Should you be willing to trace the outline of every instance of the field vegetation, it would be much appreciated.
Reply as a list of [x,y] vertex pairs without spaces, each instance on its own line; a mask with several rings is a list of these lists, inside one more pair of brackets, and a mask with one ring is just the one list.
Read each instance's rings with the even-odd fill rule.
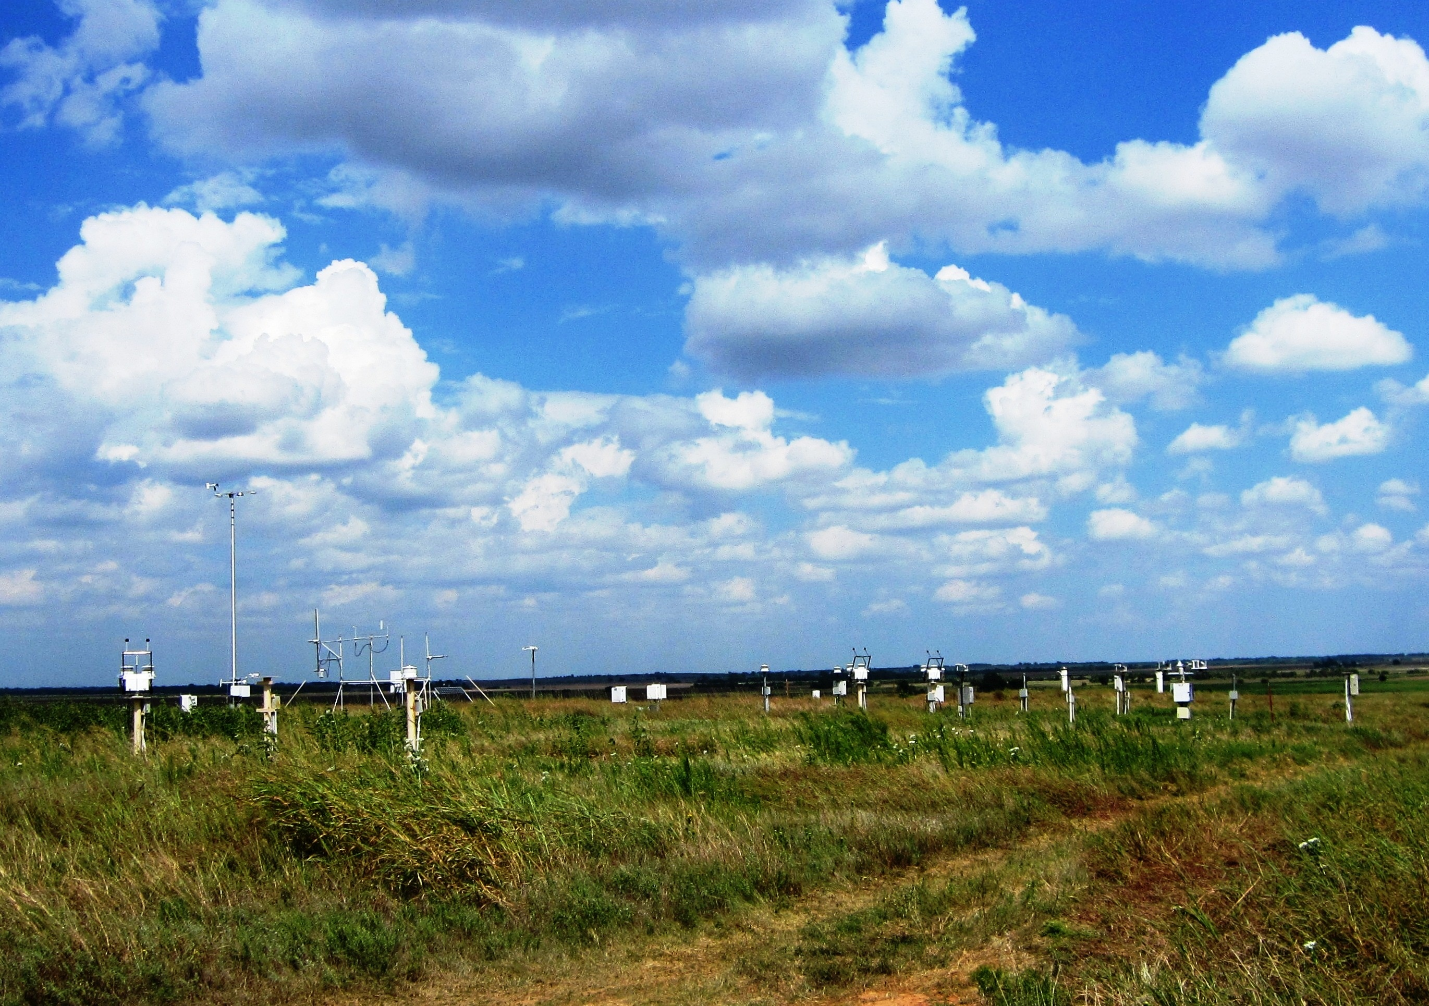
[[1345,724],[1336,681],[1277,682],[1274,711],[1246,684],[1237,719],[1226,719],[1224,694],[1202,689],[1195,720],[1178,724],[1165,697],[1139,689],[1130,717],[1112,717],[1110,688],[1085,685],[1075,727],[1068,727],[1056,689],[1036,689],[1032,715],[1017,716],[1014,693],[981,696],[971,719],[925,712],[921,698],[874,690],[871,714],[780,698],[766,717],[756,695],[692,697],[647,707],[558,698],[437,705],[426,717],[423,759],[408,759],[395,713],[298,705],[284,711],[276,751],[263,744],[251,708],[156,709],[147,757],[131,756],[118,706],[0,704],[0,1003],[359,1001],[452,985],[523,1001],[585,1001],[559,981],[676,941],[713,948],[701,961],[622,996],[621,1002],[831,1002],[869,990],[912,988],[929,1003],[1392,1003],[1429,1001],[1429,680],[1398,676],[1366,683],[1353,728]]

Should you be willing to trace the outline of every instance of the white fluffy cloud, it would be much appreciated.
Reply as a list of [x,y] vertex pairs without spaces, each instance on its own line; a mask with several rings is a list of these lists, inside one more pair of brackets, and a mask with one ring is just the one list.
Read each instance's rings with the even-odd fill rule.
[[807,536],[810,548],[819,558],[827,560],[844,560],[858,557],[874,550],[878,544],[878,539],[872,535],[836,525],[811,533]]
[[1199,387],[1205,376],[1199,362],[1184,357],[1174,364],[1165,363],[1158,354],[1150,351],[1114,354],[1104,366],[1083,372],[1083,379],[1089,384],[1102,390],[1110,401],[1116,404],[1127,404],[1149,398],[1153,407],[1165,411],[1187,408],[1197,400]]
[[406,425],[436,417],[429,394],[438,372],[397,317],[387,312],[374,274],[359,262],[334,262],[312,284],[273,294],[264,291],[291,281],[291,272],[269,265],[269,254],[284,232],[272,219],[242,213],[229,225],[215,216],[143,207],[93,217],[81,228],[82,243],[61,259],[58,284],[36,300],[0,306],[0,328],[7,329],[10,364],[54,382],[59,392],[105,410],[107,435],[95,453],[105,460],[197,470],[209,463],[214,471],[237,460],[278,465],[308,465],[370,457],[398,448],[390,439]]
[[849,465],[854,454],[845,442],[833,443],[806,435],[790,440],[772,434],[768,428],[773,419],[773,402],[761,392],[746,392],[731,400],[717,390],[698,395],[698,410],[719,432],[670,445],[663,453],[664,470],[673,484],[687,483],[717,490],[743,491],[789,479],[828,476]]
[[1167,454],[1186,454],[1214,450],[1232,449],[1241,445],[1242,437],[1241,432],[1224,425],[1214,425],[1208,426],[1193,422],[1190,426],[1173,440],[1167,447]]
[[1159,534],[1159,530],[1153,522],[1131,511],[1120,508],[1108,508],[1091,512],[1088,519],[1088,534],[1091,539],[1102,541],[1127,540],[1143,540],[1155,538]]
[[882,243],[856,260],[821,259],[781,269],[765,265],[735,267],[696,278],[686,313],[686,352],[717,370],[745,379],[834,374],[889,376],[941,375],[956,370],[1013,367],[1046,359],[1075,342],[1079,335],[1070,319],[1030,305],[1003,286],[971,277],[966,271],[950,265],[934,276],[890,262]]
[[1401,204],[1422,198],[1429,179],[1429,64],[1421,47],[1411,39],[1397,39],[1362,26],[1324,51],[1316,48],[1299,32],[1278,35],[1245,56],[1212,88],[1201,119],[1202,133],[1226,156],[1264,175],[1265,183],[1277,191],[1306,191],[1331,213],[1352,214],[1377,205]]
[[1328,512],[1323,497],[1319,490],[1304,480],[1295,477],[1275,476],[1241,492],[1242,506],[1250,507],[1272,505],[1304,506],[1318,513]]
[[1386,448],[1390,433],[1389,427],[1377,419],[1368,408],[1358,407],[1336,422],[1319,425],[1312,416],[1296,422],[1290,441],[1291,453],[1295,460],[1305,462],[1322,462],[1342,457],[1380,453]]
[[[1279,260],[1271,215],[1289,194],[1305,190],[1331,213],[1419,201],[1424,195],[1426,62],[1417,44],[1362,29],[1324,51],[1297,35],[1279,35],[1245,56],[1211,89],[1195,144],[1128,138],[1106,159],[1090,164],[1060,150],[1018,150],[999,141],[996,126],[973,118],[949,73],[976,37],[964,10],[945,13],[934,0],[895,0],[887,5],[882,30],[852,53],[843,45],[847,19],[831,0],[665,4],[657,10],[618,4],[419,5],[402,8],[308,0],[214,0],[200,14],[197,41],[202,72],[191,80],[153,82],[142,96],[155,133],[174,149],[246,163],[313,152],[338,162],[327,206],[377,203],[411,214],[435,198],[501,212],[553,204],[562,221],[649,223],[667,233],[702,277],[743,265],[844,257],[886,238],[896,250],[930,243],[967,253],[1100,250],[1225,267],[1262,267]],[[26,85],[8,99],[33,118],[58,107],[53,92],[96,90],[98,110],[61,116],[79,127],[113,121],[113,96],[141,85],[144,68],[132,58],[153,45],[140,22],[153,8],[130,0],[100,7],[139,12],[112,35],[135,40],[56,74],[42,68],[86,50],[90,19],[58,50],[28,41],[12,52]]]
[[1419,494],[1420,490],[1417,483],[1395,478],[1382,482],[1378,489],[1377,502],[1381,507],[1404,512],[1414,512],[1417,508],[1413,498]]
[[1309,293],[1281,299],[1259,313],[1246,331],[1231,342],[1223,358],[1226,364],[1234,368],[1265,373],[1297,373],[1314,370],[1339,371],[1374,365],[1391,365],[1405,362],[1412,357],[1412,348],[1402,334],[1386,327],[1371,315],[1357,317],[1334,304],[1322,302]]

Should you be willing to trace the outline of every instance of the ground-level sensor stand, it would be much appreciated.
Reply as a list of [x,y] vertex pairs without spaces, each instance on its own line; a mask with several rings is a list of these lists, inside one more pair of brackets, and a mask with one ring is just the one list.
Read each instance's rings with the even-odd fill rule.
[[871,659],[866,648],[860,655],[855,647],[853,661],[848,667],[855,684],[858,708],[864,711],[868,710],[868,695],[869,673],[871,669]]
[[1192,717],[1192,704],[1194,700],[1194,687],[1192,682],[1187,679],[1188,674],[1193,675],[1196,670],[1205,668],[1205,662],[1192,660],[1189,665],[1179,660],[1175,664],[1175,671],[1179,679],[1172,683],[1172,698],[1176,708],[1176,719],[1189,721]]
[[769,714],[771,706],[771,690],[768,679],[769,669],[769,665],[762,663],[760,670],[762,677],[761,693],[764,713]]
[[927,655],[927,661],[923,667],[928,689],[926,698],[929,713],[936,713],[945,701],[944,685],[941,683],[945,673],[945,666],[944,659],[939,652],[933,652],[925,651]]
[[1071,681],[1068,669],[1064,666],[1060,670],[1060,682],[1067,708],[1069,724],[1074,724],[1076,719],[1076,713],[1077,699]]
[[831,693],[836,709],[840,704],[840,699],[847,696],[847,681],[843,676],[845,672],[845,668],[841,666],[835,666],[833,669],[833,679],[831,687]]
[[1358,673],[1351,673],[1345,677],[1344,687],[1346,724],[1352,724],[1354,719],[1353,700],[1360,694],[1360,682]]
[[1239,697],[1237,676],[1233,673],[1231,688],[1228,695],[1229,705],[1229,713],[1228,718],[1233,721],[1235,717],[1236,708]]
[[967,683],[968,666],[961,664],[956,664],[953,669],[958,675],[959,680],[957,697],[958,701],[957,710],[959,719],[967,719],[970,714],[975,698],[975,687]]
[[391,691],[403,693],[406,725],[406,748],[409,756],[415,763],[421,756],[421,718],[430,705],[433,696],[431,666],[434,660],[446,659],[446,655],[431,654],[429,638],[424,633],[424,666],[419,674],[417,666],[405,664],[405,640],[399,637],[399,670],[391,672],[389,679]]
[[146,753],[146,720],[150,710],[149,696],[154,678],[154,672],[150,640],[145,638],[145,650],[129,649],[130,640],[125,638],[118,683],[125,693],[130,707],[133,754],[140,755]]
[[1114,669],[1113,681],[1116,704],[1116,716],[1129,715],[1131,702],[1131,696],[1127,686],[1127,669],[1125,665],[1115,664]]
[[1019,704],[1019,713],[1025,713],[1029,712],[1030,706],[1030,694],[1028,689],[1027,676],[1023,673],[1021,687],[1018,692]]

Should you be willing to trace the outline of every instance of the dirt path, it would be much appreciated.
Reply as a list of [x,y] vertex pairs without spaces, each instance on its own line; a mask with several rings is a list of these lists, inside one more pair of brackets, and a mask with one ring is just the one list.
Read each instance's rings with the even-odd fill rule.
[[900,885],[916,880],[941,881],[1003,865],[1012,854],[1032,861],[1066,854],[1087,832],[1107,827],[1124,815],[1072,821],[1034,835],[1015,847],[944,856],[899,873],[823,889],[780,909],[756,905],[691,933],[669,933],[643,939],[626,935],[609,948],[594,948],[555,960],[509,961],[468,973],[444,973],[386,996],[336,996],[325,1001],[332,1006],[461,1006],[496,1003],[529,1006],[641,1006],[645,1004],[847,1004],[884,1003],[899,1006],[981,1002],[966,976],[981,963],[1014,968],[1030,963],[1006,935],[965,951],[943,967],[907,970],[849,989],[822,992],[807,985],[798,974],[770,973],[766,963],[774,951],[791,948],[809,923],[837,919],[869,906]]
[[[1016,970],[1039,963],[1037,936],[1016,926],[971,943],[937,967],[908,966],[848,988],[822,990],[811,986],[793,969],[771,970],[768,963],[793,948],[807,925],[840,919],[869,906],[911,881],[942,882],[1014,866],[1004,877],[1005,888],[1014,894],[1028,882],[1049,883],[1054,865],[1074,863],[1087,837],[1159,804],[1211,800],[1234,784],[1225,782],[1194,794],[1158,797],[1134,802],[1087,817],[1066,818],[1029,836],[1015,846],[941,855],[909,870],[823,888],[780,908],[766,905],[744,908],[691,932],[674,932],[648,937],[622,933],[613,945],[536,960],[505,960],[476,970],[445,972],[387,995],[334,995],[323,1006],[482,1006],[499,1003],[526,1006],[702,1006],[732,1004],[847,1006],[934,1006],[983,1003],[968,977],[981,964]],[[1270,775],[1283,780],[1300,772],[1252,772],[1248,780]]]

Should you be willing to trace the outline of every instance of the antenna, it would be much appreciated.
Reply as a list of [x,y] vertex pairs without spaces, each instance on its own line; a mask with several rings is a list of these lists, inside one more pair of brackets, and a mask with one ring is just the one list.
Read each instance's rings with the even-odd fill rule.
[[315,674],[320,679],[327,679],[331,672],[331,666],[336,663],[338,671],[339,688],[342,682],[343,652],[344,638],[340,635],[334,640],[325,641],[321,638],[319,609],[314,608],[314,637],[308,641],[315,646]]
[[424,633],[425,660],[426,666],[426,678],[429,682],[431,678],[431,665],[434,660],[446,659],[447,655],[443,655],[439,654],[435,655],[430,653],[429,635]]
[[230,507],[230,557],[231,579],[231,670],[229,684],[230,698],[246,694],[247,685],[241,686],[246,691],[240,692],[240,680],[238,674],[236,631],[236,498],[256,494],[254,489],[222,491],[218,482],[206,482],[205,486],[215,497],[228,499]]

